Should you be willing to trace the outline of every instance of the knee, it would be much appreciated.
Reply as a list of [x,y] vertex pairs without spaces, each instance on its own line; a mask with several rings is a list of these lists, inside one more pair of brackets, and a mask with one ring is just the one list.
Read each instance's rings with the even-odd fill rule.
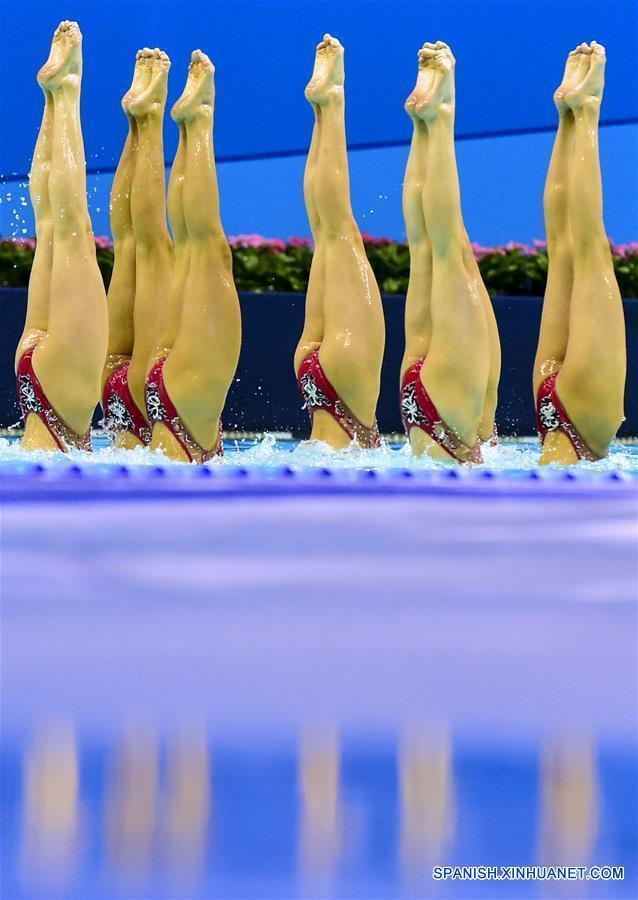
[[141,254],[142,258],[153,258],[160,254],[168,254],[172,253],[173,245],[168,232],[162,232],[141,230],[140,232],[135,231],[134,238],[137,252]]
[[187,222],[188,237],[193,245],[203,247],[208,247],[211,251],[224,257],[230,258],[230,250],[226,236],[221,227],[207,220],[197,221],[191,222]]
[[330,215],[321,217],[321,229],[322,233],[327,239],[338,240],[346,239],[363,244],[358,226],[351,211],[345,209],[341,210],[334,210]]
[[433,253],[440,261],[453,266],[463,266],[465,262],[465,257],[467,250],[467,237],[464,229],[460,227],[442,231],[434,224],[430,232],[430,237],[432,245]]
[[599,270],[613,265],[609,240],[603,229],[592,229],[591,231],[580,234],[573,234],[574,260],[589,266],[594,269]]
[[36,222],[36,236],[38,243],[44,246],[51,243],[54,235],[53,222],[50,216]]

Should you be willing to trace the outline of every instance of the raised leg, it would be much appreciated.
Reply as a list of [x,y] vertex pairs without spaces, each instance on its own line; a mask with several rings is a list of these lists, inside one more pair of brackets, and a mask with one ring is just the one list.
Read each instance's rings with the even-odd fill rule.
[[[446,45],[439,42],[425,47],[423,53],[434,74],[428,93],[419,97],[414,107],[415,114],[426,124],[428,131],[427,177],[423,192],[424,215],[432,247],[433,263],[431,308],[432,334],[429,351],[421,372],[423,383],[442,417],[467,446],[472,446],[477,439],[484,408],[490,367],[489,334],[483,299],[475,279],[467,269],[467,238],[461,214],[460,193],[454,147],[454,58]],[[427,449],[433,456],[446,455],[422,430],[412,429],[410,437],[415,452],[420,453]]]
[[[167,391],[191,435],[204,449],[213,449],[218,439],[221,412],[238,362],[241,340],[241,322],[238,298],[232,275],[232,257],[221,223],[212,131],[214,98],[214,66],[202,51],[193,51],[185,92],[173,109],[173,116],[186,131],[186,173],[183,189],[183,212],[190,250],[188,273],[184,289],[179,331],[165,365],[164,375]],[[175,456],[176,448],[166,443],[166,429],[155,426],[152,444]]]
[[410,255],[410,273],[406,301],[405,322],[406,346],[401,368],[401,380],[407,369],[425,357],[429,351],[432,329],[431,306],[432,274],[432,249],[427,230],[423,208],[422,196],[427,175],[427,154],[428,134],[426,125],[415,113],[414,109],[419,96],[431,87],[432,71],[425,64],[425,57],[419,52],[419,65],[416,88],[406,100],[405,108],[413,123],[413,135],[403,185],[403,212]]
[[574,89],[589,69],[589,48],[583,44],[569,54],[562,83],[553,96],[560,117],[547,175],[543,200],[549,265],[538,346],[534,367],[533,385],[535,398],[542,382],[559,369],[565,359],[569,330],[569,312],[573,280],[573,246],[570,222],[568,197],[571,159],[573,155],[574,139],[574,121],[573,114],[565,102],[565,94]]
[[110,199],[110,219],[114,245],[114,266],[107,296],[109,316],[109,341],[106,374],[123,359],[130,359],[134,342],[134,308],[136,281],[136,249],[131,210],[131,203],[135,166],[138,150],[138,137],[137,124],[129,111],[129,104],[145,87],[148,82],[150,73],[142,56],[142,51],[138,51],[131,87],[122,100],[122,105],[127,117],[129,130],[114,178]]
[[589,447],[597,454],[604,456],[622,420],[626,365],[625,328],[621,296],[616,280],[602,213],[602,190],[598,143],[598,122],[604,84],[605,52],[602,46],[592,41],[589,71],[582,82],[564,97],[574,116],[574,150],[571,162],[568,195],[574,257],[572,294],[569,315],[569,334],[565,359],[557,378],[558,392],[576,427]]
[[128,373],[129,388],[136,404],[145,415],[145,382],[151,363],[166,305],[167,286],[170,282],[173,258],[173,249],[166,218],[166,199],[165,166],[163,148],[163,121],[170,61],[163,51],[145,49],[142,53],[142,60],[147,69],[148,82],[145,87],[129,104],[129,111],[135,120],[138,132],[138,150],[131,195],[131,214],[136,247],[136,280],[134,314],[134,345]]
[[320,348],[324,333],[323,297],[325,281],[325,243],[318,212],[316,196],[316,174],[319,137],[321,126],[321,110],[319,106],[314,106],[315,118],[310,148],[306,164],[304,179],[304,194],[307,212],[314,241],[314,250],[306,296],[304,328],[294,356],[294,369],[296,374],[302,363],[311,353]]
[[[345,403],[364,426],[373,427],[380,384],[380,373],[385,341],[385,329],[380,294],[351,210],[344,113],[344,82],[343,46],[327,34],[318,47],[313,77],[306,90],[306,96],[313,105],[319,106],[321,123],[316,166],[316,200],[325,252],[323,297],[324,333],[319,353],[322,366],[328,378]],[[326,441],[337,448],[349,445],[351,439],[327,413],[320,411],[314,415],[312,438]]]
[[172,273],[167,292],[167,299],[157,341],[151,357],[151,365],[168,355],[176,340],[180,324],[183,300],[190,262],[190,245],[184,211],[184,200],[187,160],[187,134],[185,124],[178,122],[179,132],[178,148],[171,169],[168,188],[168,211],[174,250]]
[[53,128],[53,144],[49,182],[49,193],[53,226],[53,253],[47,335],[34,353],[34,369],[53,407],[72,430],[80,434],[89,428],[93,411],[99,399],[101,377],[106,355],[108,324],[104,286],[96,260],[86,198],[86,169],[79,108],[82,63],[80,31],[76,23],[62,22],[54,37],[54,52],[39,75],[40,82],[52,95],[54,107]]
[[[114,245],[114,265],[107,296],[109,320],[109,340],[107,358],[102,380],[102,388],[111,374],[131,359],[134,343],[134,309],[136,285],[136,246],[131,211],[131,198],[136,160],[138,152],[138,134],[137,123],[130,113],[129,104],[147,85],[150,74],[140,49],[137,54],[132,84],[122,100],[122,106],[127,117],[129,129],[120,160],[115,174],[110,197],[110,219]],[[116,446],[128,449],[141,445],[141,441],[128,428],[114,432],[113,439]]]
[[53,258],[53,227],[49,196],[49,178],[52,152],[54,105],[50,92],[44,90],[45,104],[42,121],[35,148],[29,180],[30,195],[34,211],[37,243],[29,281],[27,308],[24,328],[16,353],[16,365],[27,350],[35,346],[45,337],[48,325],[48,319],[51,273]]

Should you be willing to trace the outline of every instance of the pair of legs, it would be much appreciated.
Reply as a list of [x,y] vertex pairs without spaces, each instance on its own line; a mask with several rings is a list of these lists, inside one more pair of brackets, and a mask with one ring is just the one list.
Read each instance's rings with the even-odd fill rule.
[[[38,81],[45,95],[45,107],[30,174],[30,192],[36,220],[37,245],[29,286],[26,320],[16,357],[16,366],[27,351],[33,350],[33,370],[55,412],[70,432],[81,436],[88,431],[100,391],[100,379],[106,354],[108,326],[104,286],[96,259],[94,239],[86,200],[86,167],[80,119],[80,98],[82,67],[82,36],[76,23],[63,21],[55,32],[49,58],[38,74]],[[58,449],[58,444],[40,417],[33,413],[26,416],[23,446],[28,449]]]
[[[602,190],[598,146],[598,121],[604,85],[605,50],[593,41],[590,46],[582,44],[568,56],[563,82],[554,97],[559,115],[559,123],[545,187],[544,206],[548,248],[549,266],[539,341],[534,369],[534,396],[547,378],[556,375],[556,389],[573,425],[594,455],[604,457],[622,420],[626,359],[624,316],[602,214]],[[576,463],[579,457],[569,437],[561,430],[550,430],[544,442],[541,462]]]
[[[315,246],[307,294],[304,329],[295,354],[294,365],[296,374],[308,355],[318,349],[320,362],[327,378],[355,418],[366,428],[373,428],[380,386],[380,374],[385,342],[385,327],[380,295],[351,207],[344,111],[344,49],[336,39],[327,34],[317,48],[313,77],[306,89],[306,96],[314,109],[315,123],[304,178],[304,195]],[[338,449],[350,445],[351,437],[327,411],[318,410],[314,413],[311,438],[324,441]]]
[[[165,386],[189,435],[202,449],[212,449],[218,442],[221,412],[238,360],[241,337],[239,303],[232,276],[232,258],[220,221],[212,132],[214,97],[214,69],[209,59],[199,51],[193,52],[186,88],[171,112],[180,129],[180,140],[169,183],[168,206],[173,242],[167,229],[162,126],[170,61],[161,51],[143,51],[138,55],[132,87],[122,101],[131,126],[112,191],[112,224],[115,246],[115,265],[109,295],[111,325],[110,360],[106,375],[129,357],[128,384],[135,403],[146,413],[145,388],[148,375],[157,362],[166,360],[163,372]],[[183,446],[163,422],[153,422],[151,446],[178,460],[190,459]],[[127,447],[140,442],[130,432],[122,432],[121,442]]]
[[[113,183],[111,194],[111,226],[114,243],[114,267],[108,293],[109,331],[108,355],[103,381],[124,364],[128,364],[127,379],[132,399],[145,419],[145,383],[167,301],[165,289],[171,278],[173,250],[166,219],[166,194],[163,142],[163,121],[170,61],[163,51],[146,49],[138,51],[132,85],[123,98],[122,105],[128,120],[129,130]],[[118,446],[131,448],[142,443],[131,431],[123,429],[113,435]]]
[[[425,360],[420,371],[420,378],[442,419],[467,447],[473,447],[478,440],[487,441],[493,436],[501,360],[499,336],[491,303],[483,282],[463,223],[454,147],[455,92],[454,87],[454,58],[448,46],[439,41],[435,44],[426,43],[419,53],[419,68],[416,86],[406,102],[406,109],[412,120],[414,129],[404,182],[403,209],[410,254],[410,277],[406,303],[406,347],[400,376],[421,360]],[[420,428],[412,427],[408,434],[415,454],[427,452],[435,458],[450,460],[449,453]]]
[[[165,357],[164,378],[167,391],[188,433],[201,448],[210,452],[220,440],[220,419],[228,391],[236,370],[241,344],[241,317],[238,297],[233,278],[231,253],[221,222],[213,140],[214,84],[214,66],[206,55],[197,49],[192,55],[185,89],[171,113],[179,128],[179,143],[169,182],[168,209],[175,250],[175,260],[164,321],[152,362]],[[186,451],[166,425],[160,422],[154,425],[151,446],[178,460],[188,460]]]

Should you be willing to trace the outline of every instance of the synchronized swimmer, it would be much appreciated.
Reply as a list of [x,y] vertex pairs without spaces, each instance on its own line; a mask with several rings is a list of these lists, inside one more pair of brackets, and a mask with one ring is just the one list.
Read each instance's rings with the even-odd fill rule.
[[[18,394],[24,421],[23,447],[48,450],[91,449],[90,423],[96,406],[101,401],[105,426],[117,446],[126,449],[147,445],[175,460],[200,463],[223,454],[222,413],[240,355],[241,319],[230,251],[221,223],[213,141],[214,66],[200,49],[192,53],[185,89],[170,112],[179,130],[179,145],[170,174],[167,205],[162,134],[170,61],[160,49],[138,51],[131,87],[121,101],[129,129],[112,188],[110,208],[115,260],[107,298],[97,263],[86,197],[86,169],[79,108],[82,70],[81,33],[76,22],[63,21],[54,34],[49,59],[37,75],[46,102],[30,174],[30,192],[36,220],[37,245],[29,284],[26,322],[16,355]],[[448,45],[438,40],[419,49],[417,81],[404,106],[414,128],[403,187],[403,210],[411,259],[399,401],[404,427],[414,454],[467,464],[480,463],[483,444],[497,442],[495,420],[501,359],[497,322],[463,223],[454,145],[455,59]],[[543,463],[567,463],[604,458],[621,422],[626,368],[623,309],[602,216],[602,193],[598,147],[598,122],[604,84],[605,49],[594,41],[569,53],[562,84],[554,95],[559,122],[544,195],[549,268],[533,382]],[[311,437],[340,450],[355,441],[362,447],[380,446],[376,414],[386,333],[381,298],[351,206],[345,125],[344,48],[327,34],[317,47],[313,75],[304,92],[316,117],[304,177],[304,194],[314,245],[303,331],[293,359],[298,385],[311,419]]]

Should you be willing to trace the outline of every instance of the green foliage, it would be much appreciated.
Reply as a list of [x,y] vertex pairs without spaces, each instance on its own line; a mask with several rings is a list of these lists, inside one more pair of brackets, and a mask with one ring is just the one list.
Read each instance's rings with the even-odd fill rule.
[[[287,242],[277,239],[269,239],[256,235],[245,235],[230,239],[235,281],[239,291],[305,292],[312,262],[312,249],[308,239],[292,238]],[[490,295],[542,296],[545,288],[548,264],[547,250],[543,242],[537,241],[530,247],[512,242],[502,247],[472,246],[484,282]],[[407,244],[363,235],[366,251],[382,293],[406,293],[409,279],[409,252]],[[35,240],[0,240],[0,286],[27,287],[35,248]],[[622,297],[638,297],[638,243],[610,246]],[[96,256],[107,288],[113,270],[113,251],[111,242],[105,238],[96,238]]]

